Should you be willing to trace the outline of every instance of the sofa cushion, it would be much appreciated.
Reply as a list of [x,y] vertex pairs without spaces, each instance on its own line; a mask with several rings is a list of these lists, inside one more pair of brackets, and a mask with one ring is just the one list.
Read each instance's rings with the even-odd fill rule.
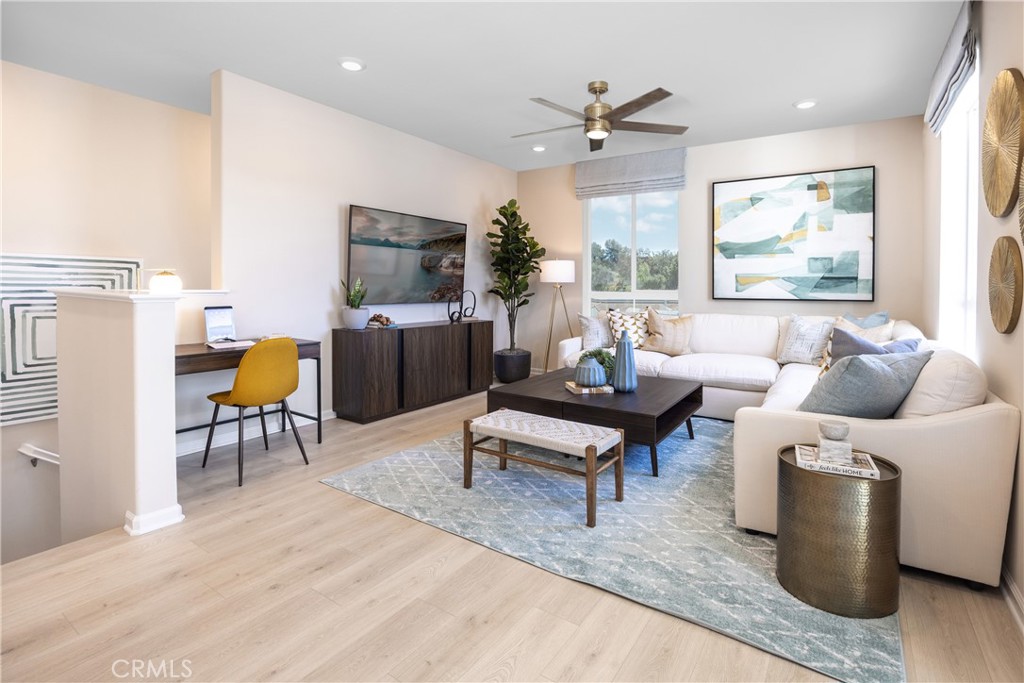
[[773,359],[777,358],[777,347],[779,331],[778,321],[774,316],[727,314],[694,314],[692,331],[689,345],[692,353],[720,353],[754,355]]
[[762,356],[722,353],[692,353],[687,355],[668,358],[661,366],[659,377],[697,381],[702,382],[707,386],[750,391],[764,391],[774,383],[779,372],[779,365],[773,360]]
[[832,334],[831,345],[831,362],[833,363],[847,356],[868,354],[873,355],[880,355],[892,353],[902,353],[916,351],[920,340],[914,339],[895,340],[883,345],[878,344],[841,328],[837,325]]
[[988,390],[986,377],[983,371],[967,357],[949,349],[938,349],[921,371],[913,387],[894,415],[897,419],[932,415],[980,405],[985,402]]
[[844,318],[840,318],[835,321],[835,328],[844,330],[868,340],[877,343],[882,343],[891,341],[893,337],[894,321],[889,321],[883,324],[871,327],[862,327]]
[[660,352],[672,356],[684,355],[690,353],[689,343],[693,324],[693,317],[688,315],[675,318],[664,318],[653,309],[649,309],[648,316],[649,335],[643,346],[644,350]]
[[781,346],[778,357],[779,365],[793,362],[819,365],[823,362],[827,346],[835,320],[830,318],[825,320],[814,321],[805,319],[797,315],[792,315],[789,320],[785,338]]
[[932,351],[878,355],[849,356],[836,362],[830,371],[822,376],[799,407],[801,411],[876,419],[889,418],[894,414],[910,391],[922,369],[932,355]]
[[614,344],[624,332],[628,333],[635,349],[641,348],[649,334],[647,312],[630,313],[614,310],[609,310],[608,314]]
[[820,372],[818,367],[811,365],[795,363],[791,363],[781,367],[775,382],[768,390],[761,407],[776,410],[796,410],[817,382]]
[[586,350],[600,348],[608,348],[614,344],[609,320],[607,312],[602,311],[596,316],[586,316],[581,313],[577,314],[581,326],[582,348]]
[[879,311],[860,318],[855,316],[851,313],[845,313],[842,317],[846,320],[855,324],[863,328],[870,328],[888,323],[890,319],[888,311]]

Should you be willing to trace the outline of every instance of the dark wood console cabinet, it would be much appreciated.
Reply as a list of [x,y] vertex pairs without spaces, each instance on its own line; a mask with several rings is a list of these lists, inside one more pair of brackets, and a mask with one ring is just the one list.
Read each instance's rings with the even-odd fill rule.
[[405,324],[395,328],[355,330],[334,328],[332,341],[333,367],[333,407],[339,418],[364,423],[487,390],[491,384],[493,372],[493,325],[491,321],[480,320],[453,324],[437,322]]

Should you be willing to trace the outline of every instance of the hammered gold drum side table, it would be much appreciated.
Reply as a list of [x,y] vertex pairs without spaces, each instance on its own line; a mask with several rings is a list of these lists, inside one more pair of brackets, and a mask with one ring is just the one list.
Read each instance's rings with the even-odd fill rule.
[[823,610],[846,617],[877,618],[891,614],[898,609],[899,595],[900,470],[895,464],[871,454],[880,472],[879,480],[811,471],[796,466],[794,445],[781,447],[778,452],[777,577],[782,586],[801,601]]

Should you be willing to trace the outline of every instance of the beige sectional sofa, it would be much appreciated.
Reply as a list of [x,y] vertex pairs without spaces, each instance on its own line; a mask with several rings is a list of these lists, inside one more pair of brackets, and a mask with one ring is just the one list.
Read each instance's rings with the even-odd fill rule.
[[[901,563],[993,586],[999,583],[1020,428],[1020,412],[987,391],[984,375],[968,358],[942,348],[933,355],[893,419],[842,418],[851,425],[850,438],[855,447],[887,458],[902,468]],[[816,441],[818,420],[828,416],[796,410],[818,380],[820,368],[812,364],[776,362],[786,333],[789,317],[721,314],[693,314],[689,354],[674,356],[638,349],[635,354],[639,374],[704,382],[704,406],[697,415],[735,421],[734,448],[736,525],[749,530],[776,533],[777,449],[786,444]],[[573,367],[582,351],[582,338],[576,337],[559,343],[559,365]],[[895,321],[892,338],[923,337],[921,331],[908,321]],[[923,339],[922,348],[936,347]]]

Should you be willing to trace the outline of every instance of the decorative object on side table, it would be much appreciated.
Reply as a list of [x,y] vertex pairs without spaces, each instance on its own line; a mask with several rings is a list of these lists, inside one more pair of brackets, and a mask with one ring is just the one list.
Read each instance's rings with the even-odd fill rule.
[[1014,238],[1007,236],[1003,236],[997,239],[991,255],[988,278],[988,286],[990,313],[994,327],[999,332],[1005,334],[1013,332],[1020,317],[1022,301],[1022,274],[1022,256]]
[[819,420],[819,455],[822,460],[848,466],[853,464],[852,445],[846,438],[849,433],[849,424],[839,420]]
[[612,380],[612,384],[616,392],[628,393],[636,391],[638,383],[633,344],[628,332],[622,331],[616,344],[615,367]]
[[513,197],[506,205],[496,208],[500,218],[492,219],[492,224],[498,227],[498,232],[489,232],[491,264],[495,277],[494,286],[488,291],[500,298],[506,309],[509,327],[509,347],[494,352],[494,370],[499,382],[508,383],[524,379],[529,376],[531,367],[531,351],[516,348],[515,337],[518,312],[521,307],[527,305],[533,293],[529,291],[529,275],[539,270],[539,260],[546,252],[529,233],[529,224],[522,220],[517,202]]
[[351,329],[365,329],[369,321],[370,314],[369,309],[360,307],[368,291],[363,285],[361,278],[357,277],[351,289],[343,278],[340,282],[346,291],[346,300],[349,306],[342,309],[341,314],[344,327]]
[[1024,77],[1018,69],[1010,68],[999,72],[994,81],[987,100],[981,144],[981,160],[982,182],[987,206],[992,216],[1003,217],[1011,212],[1018,195],[1024,146],[1021,139],[1022,123],[1024,116]]

